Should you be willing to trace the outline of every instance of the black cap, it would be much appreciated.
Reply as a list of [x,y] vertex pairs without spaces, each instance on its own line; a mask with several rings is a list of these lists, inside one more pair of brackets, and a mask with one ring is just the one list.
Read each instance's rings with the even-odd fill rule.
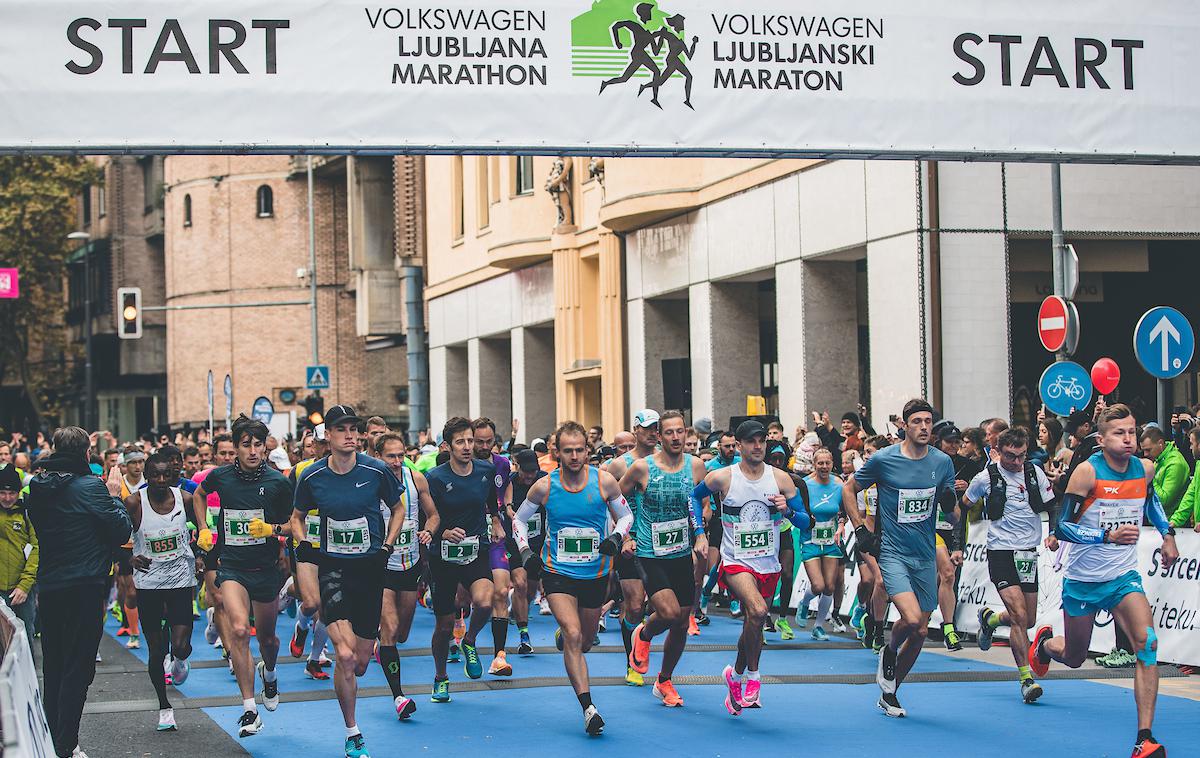
[[22,488],[22,481],[14,465],[9,464],[0,469],[0,490],[10,490],[19,492]]
[[537,455],[532,449],[526,448],[518,452],[515,459],[518,468],[523,472],[528,473],[532,473],[540,469]]
[[360,424],[362,420],[355,412],[351,406],[338,404],[332,407],[325,413],[324,420],[327,429],[337,424],[346,423]]
[[1093,420],[1092,415],[1086,410],[1076,410],[1067,417],[1063,426],[1065,432],[1070,435],[1074,435],[1078,431],[1079,427],[1086,423],[1090,424]]
[[755,436],[761,436],[765,437],[767,433],[766,427],[761,422],[750,419],[742,422],[737,428],[735,432],[735,438],[739,441],[744,441]]

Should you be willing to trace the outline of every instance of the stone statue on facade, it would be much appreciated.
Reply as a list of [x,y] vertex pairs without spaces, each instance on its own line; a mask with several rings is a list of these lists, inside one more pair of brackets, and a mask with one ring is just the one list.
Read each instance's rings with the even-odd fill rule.
[[553,166],[545,185],[545,189],[551,196],[556,206],[557,212],[557,228],[574,225],[571,185],[572,163],[568,158],[560,157],[555,159]]

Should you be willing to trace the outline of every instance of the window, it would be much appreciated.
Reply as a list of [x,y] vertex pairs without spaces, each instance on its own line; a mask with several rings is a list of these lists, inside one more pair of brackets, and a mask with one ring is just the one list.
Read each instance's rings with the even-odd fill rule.
[[500,199],[500,159],[496,156],[492,156],[489,160],[489,166],[490,184],[488,191],[489,201],[496,204]]
[[106,216],[106,188],[104,184],[102,184],[97,187],[97,218],[103,218]]
[[489,195],[491,183],[489,177],[490,161],[489,157],[479,157],[476,162],[477,166],[476,199],[477,203],[477,225],[480,230],[486,229],[490,222],[490,208]]
[[144,214],[152,211],[158,202],[158,186],[155,169],[155,159],[151,156],[146,156],[139,159],[142,177]]
[[273,216],[273,192],[270,186],[263,185],[258,188],[256,195],[257,201],[257,216],[260,218],[268,218]]
[[533,156],[517,156],[515,163],[515,194],[521,195],[526,194],[531,194],[534,188],[533,169]]
[[89,184],[84,187],[81,194],[81,204],[82,222],[83,226],[89,226],[92,219],[92,186]]
[[190,194],[185,194],[183,200],[183,226],[186,228],[192,226],[192,199]]
[[463,160],[462,156],[453,156],[452,161],[452,191],[451,206],[453,238],[457,240],[463,238],[465,226],[464,211]]

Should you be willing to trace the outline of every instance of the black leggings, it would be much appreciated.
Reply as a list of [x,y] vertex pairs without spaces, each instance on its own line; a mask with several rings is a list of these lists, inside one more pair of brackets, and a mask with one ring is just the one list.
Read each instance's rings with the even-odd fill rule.
[[794,553],[794,547],[790,531],[781,533],[780,540],[779,558],[781,565],[781,572],[779,584],[779,602],[774,610],[782,617],[790,616],[790,600],[793,590],[795,566]]
[[[143,634],[148,646],[148,673],[159,701],[160,710],[171,707],[166,694],[164,659],[167,654],[169,641],[171,651],[175,658],[185,661],[191,654],[192,617],[191,608],[193,587],[175,589],[153,590],[138,590],[138,606]],[[167,625],[169,625],[170,633],[168,640]]]

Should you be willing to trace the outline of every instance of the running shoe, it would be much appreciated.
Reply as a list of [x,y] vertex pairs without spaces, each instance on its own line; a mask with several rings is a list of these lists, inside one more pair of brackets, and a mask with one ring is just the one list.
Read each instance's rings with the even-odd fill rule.
[[886,631],[882,625],[877,626],[875,636],[872,642],[872,649],[875,654],[879,654],[885,645],[884,632]]
[[729,713],[734,716],[740,715],[742,708],[742,686],[732,666],[727,665],[723,670],[722,674],[725,680],[728,690],[725,700],[725,705]]
[[539,615],[550,615],[551,611],[548,601],[543,595],[538,601],[539,609]]
[[821,642],[825,642],[829,640],[829,636],[821,625],[816,625],[811,633],[811,637],[814,641]]
[[415,700],[403,695],[395,698],[394,703],[397,716],[399,720],[407,720],[416,710]]
[[459,644],[451,643],[449,650],[447,661],[451,663],[456,663],[461,661]]
[[894,695],[897,687],[896,674],[897,653],[889,646],[884,646],[880,655],[876,678],[877,684],[885,695],[889,694]]
[[1041,697],[1043,693],[1042,687],[1032,678],[1026,678],[1020,681],[1021,692],[1023,701],[1028,704],[1034,703],[1037,699]]
[[303,656],[305,647],[309,633],[309,629],[302,629],[298,623],[294,626],[294,631],[289,644],[289,651],[294,658],[299,658]]
[[330,679],[330,675],[323,670],[319,662],[314,660],[310,660],[306,662],[305,673],[308,678],[320,681],[325,681]]
[[627,666],[627,670],[625,680],[627,686],[644,686],[644,679],[641,673],[638,672],[631,667]]
[[583,717],[586,733],[593,736],[600,735],[605,725],[604,721],[594,705],[589,705],[584,711]]
[[1152,737],[1138,742],[1135,744],[1131,758],[1166,758],[1166,752],[1165,747],[1158,743]]
[[128,649],[140,649],[140,639],[138,635],[133,635],[131,634],[128,641],[126,642],[125,647]]
[[808,609],[803,609],[795,614],[795,621],[794,630],[806,630],[809,624]]
[[860,603],[855,603],[850,619],[850,626],[856,630],[856,635],[860,640],[862,637],[862,632],[861,628],[865,611],[865,607]]
[[562,635],[561,628],[555,629],[554,637],[556,649],[560,652],[562,652],[564,648],[564,644]]
[[1050,639],[1053,635],[1053,629],[1049,626],[1041,626],[1036,632],[1030,644],[1028,655],[1029,666],[1034,674],[1038,677],[1044,677],[1048,671],[1050,662],[1048,658],[1043,661],[1041,650],[1041,646],[1044,641]]
[[256,711],[245,711],[238,721],[238,731],[239,739],[256,734],[262,729],[263,725],[262,721],[259,715]]
[[994,612],[987,607],[979,609],[978,614],[979,629],[977,643],[980,650],[985,651],[989,649],[992,645],[995,628],[990,625],[989,620],[991,616]]
[[706,615],[709,607],[709,596],[702,594],[699,606],[700,613]]
[[615,606],[610,610],[609,614],[608,614],[610,618],[619,619],[621,615],[621,610],[619,606]]
[[1096,659],[1096,663],[1103,667],[1112,669],[1131,668],[1136,665],[1136,657],[1132,654],[1124,650],[1114,649],[1110,654]]
[[944,647],[949,651],[954,652],[961,651],[963,646],[959,635],[953,624],[943,624],[942,626]]
[[680,707],[684,705],[684,701],[673,686],[670,680],[663,682],[656,679],[653,689],[653,693],[654,697],[661,701],[664,706],[669,707]]
[[628,657],[629,666],[639,673],[644,674],[648,673],[648,662],[651,644],[650,641],[642,639],[641,633],[644,628],[644,622],[638,624],[631,635],[632,649]]
[[327,668],[332,667],[333,663],[332,659],[328,658],[325,652],[323,648],[319,654],[318,661],[319,665],[323,668]]
[[754,679],[747,679],[742,686],[743,692],[741,700],[741,705],[745,708],[755,708],[759,707],[761,688],[761,684],[760,680]]
[[511,676],[513,672],[512,666],[507,662],[505,650],[501,650],[496,654],[488,671],[489,674],[497,676]]
[[172,684],[176,686],[183,684],[187,679],[190,673],[190,663],[186,660],[173,659],[169,674]]
[[71,758],[88,758],[87,754],[77,745],[74,749],[71,755]]
[[437,703],[447,703],[451,700],[449,688],[449,683],[448,679],[439,680],[435,679],[431,695],[431,701]]
[[695,614],[689,616],[688,636],[698,636],[700,632]]
[[481,678],[483,671],[481,663],[475,645],[468,644],[464,641],[461,646],[464,660],[464,671],[469,678],[473,679],[477,679]]
[[781,617],[775,622],[774,627],[780,634],[781,641],[790,641],[795,638],[795,634],[790,625],[784,617]]
[[363,735],[358,734],[351,737],[346,737],[345,748],[345,754],[346,758],[370,758]]
[[835,616],[833,620],[832,628],[835,633],[841,634],[845,634],[848,630],[846,626],[840,619]]
[[278,681],[272,681],[268,682],[265,677],[266,671],[265,662],[259,661],[256,667],[256,672],[258,676],[263,682],[263,688],[261,692],[264,706],[267,710],[272,712],[276,710],[279,704]]
[[881,696],[877,702],[877,706],[881,709],[886,716],[894,718],[903,718],[907,716],[906,711],[900,704],[894,693],[886,693]]
[[201,614],[199,609],[198,602],[193,598],[192,605],[193,620],[198,620]]
[[533,654],[534,650],[531,644],[531,639],[528,631],[522,631],[520,634],[520,642],[517,651],[519,655],[526,656]]
[[702,608],[695,613],[696,623],[700,626],[707,626],[712,622],[706,612],[706,608]]
[[603,632],[607,631],[606,615],[602,614],[601,615],[598,622],[598,631]]
[[742,614],[742,611],[740,602],[736,600],[731,601],[729,606],[730,614],[732,618],[740,618]]
[[159,709],[159,716],[158,720],[157,731],[178,731],[173,708]]
[[285,611],[288,616],[293,619],[296,618],[298,610],[298,601],[294,598],[289,598],[286,602],[285,607]]
[[763,633],[776,633],[776,628],[774,624],[770,618],[770,614],[768,613],[763,622]]
[[102,662],[102,658],[99,652],[97,652],[95,657],[95,661],[96,663],[100,663]]
[[117,637],[128,636],[130,635],[130,631],[128,627],[122,626],[117,630],[116,635]]

